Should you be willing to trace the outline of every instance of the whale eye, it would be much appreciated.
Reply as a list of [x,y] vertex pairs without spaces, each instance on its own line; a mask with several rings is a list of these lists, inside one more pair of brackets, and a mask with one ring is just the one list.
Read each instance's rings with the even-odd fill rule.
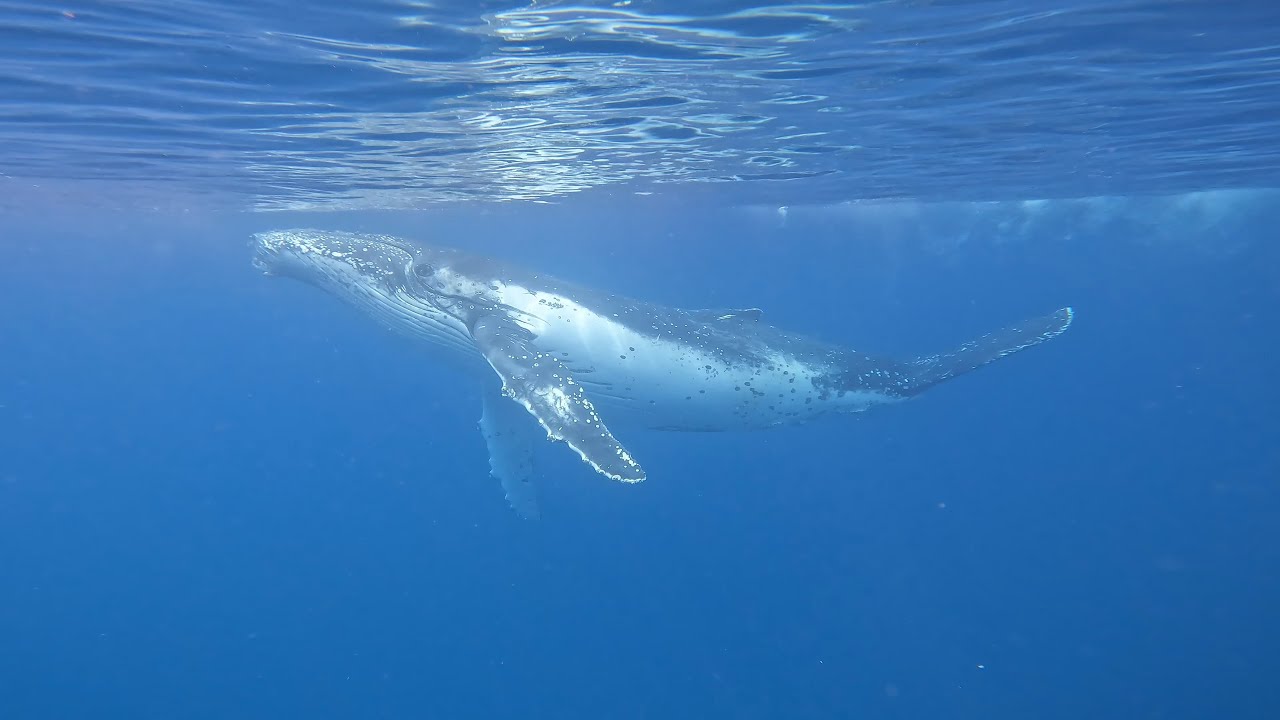
[[415,264],[413,267],[413,273],[420,278],[428,278],[432,276],[435,270],[431,266],[422,264]]

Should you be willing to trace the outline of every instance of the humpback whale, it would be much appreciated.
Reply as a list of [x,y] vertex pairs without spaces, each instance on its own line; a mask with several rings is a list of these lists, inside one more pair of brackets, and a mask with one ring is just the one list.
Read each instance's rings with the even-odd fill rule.
[[477,375],[484,389],[480,425],[489,452],[491,474],[501,482],[510,505],[526,518],[539,514],[533,480],[533,453],[539,434],[564,443],[601,475],[629,484],[644,480],[647,473],[610,428],[631,426],[680,431],[743,430],[801,423],[829,413],[850,413],[911,398],[934,385],[1062,334],[1073,321],[1069,306],[971,341],[949,352],[904,360],[887,359],[782,330],[764,323],[760,309],[679,309],[604,293],[450,248],[435,247],[391,236],[293,228],[254,234],[254,266],[267,274],[292,277],[337,295],[390,328],[438,347],[464,371]]

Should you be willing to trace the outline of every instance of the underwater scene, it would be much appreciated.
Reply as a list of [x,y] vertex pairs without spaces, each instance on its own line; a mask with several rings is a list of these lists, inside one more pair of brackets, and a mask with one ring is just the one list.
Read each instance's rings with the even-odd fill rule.
[[594,0],[202,0],[54,3],[13,0],[0,14],[0,720],[443,719],[603,720],[877,718],[1263,720],[1280,717],[1280,371],[1280,4],[1189,0],[883,0],[856,3]]

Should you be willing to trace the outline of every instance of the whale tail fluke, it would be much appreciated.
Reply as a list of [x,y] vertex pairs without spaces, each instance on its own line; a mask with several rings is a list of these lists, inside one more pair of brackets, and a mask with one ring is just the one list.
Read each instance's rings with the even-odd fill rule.
[[1066,331],[1073,321],[1074,313],[1072,307],[1065,307],[1050,314],[1023,322],[971,341],[947,353],[923,357],[908,363],[907,370],[910,375],[906,395],[915,395],[939,383],[959,375],[976,369],[999,359],[1054,338]]

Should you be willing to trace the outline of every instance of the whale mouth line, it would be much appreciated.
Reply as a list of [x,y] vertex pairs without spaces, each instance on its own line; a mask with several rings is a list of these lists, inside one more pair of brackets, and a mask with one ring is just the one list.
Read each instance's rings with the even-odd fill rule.
[[276,276],[280,274],[274,268],[281,260],[281,243],[273,237],[280,233],[270,232],[261,232],[252,234],[249,244],[251,252],[250,264],[256,270],[267,276]]
[[266,251],[261,244],[255,244],[254,249],[254,253],[250,259],[251,266],[262,274],[268,276],[275,276],[276,274],[268,263],[265,257]]

